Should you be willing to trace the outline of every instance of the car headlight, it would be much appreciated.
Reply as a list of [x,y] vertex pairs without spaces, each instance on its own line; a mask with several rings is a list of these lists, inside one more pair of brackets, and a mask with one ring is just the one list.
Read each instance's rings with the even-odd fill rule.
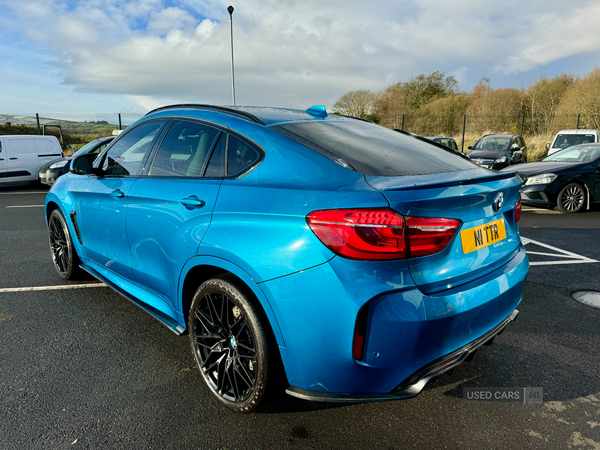
[[68,160],[64,160],[53,164],[48,168],[50,169],[54,169],[63,167],[69,163],[69,161]]
[[525,181],[525,185],[535,185],[548,184],[554,181],[557,177],[557,175],[553,174],[541,174],[543,175],[539,175],[528,178],[526,182]]
[[505,156],[501,156],[497,158],[494,162],[495,163],[505,163],[507,161],[507,157]]

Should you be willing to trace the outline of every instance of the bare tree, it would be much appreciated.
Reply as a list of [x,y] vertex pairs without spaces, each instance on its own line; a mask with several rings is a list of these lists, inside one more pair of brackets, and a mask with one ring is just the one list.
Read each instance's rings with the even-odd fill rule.
[[396,83],[385,88],[377,94],[374,104],[374,114],[379,120],[379,124],[391,128],[400,128],[402,121],[402,115],[408,111],[408,108],[405,102],[402,83]]
[[333,111],[337,113],[358,118],[367,119],[371,117],[373,112],[373,106],[376,95],[369,90],[360,90],[350,91],[346,93],[333,104]]
[[563,74],[550,79],[546,76],[541,76],[538,81],[529,86],[526,93],[529,112],[529,131],[533,133],[543,133],[545,134],[550,132],[557,108],[564,95],[567,91],[575,82],[573,75],[567,74]]
[[572,128],[574,127],[577,114],[581,114],[581,121],[580,128],[585,128],[600,129],[600,68],[596,67],[591,71],[582,77],[573,84],[565,93],[556,111],[553,126],[554,130],[559,130],[563,128]]

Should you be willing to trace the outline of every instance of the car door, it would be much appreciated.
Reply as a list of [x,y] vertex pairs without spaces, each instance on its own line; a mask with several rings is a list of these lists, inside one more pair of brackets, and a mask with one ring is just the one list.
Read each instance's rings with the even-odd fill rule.
[[7,150],[7,155],[6,159],[7,163],[6,180],[12,182],[28,181],[37,180],[38,176],[37,151],[34,137],[19,137],[9,137],[5,138]]
[[78,225],[85,258],[123,277],[134,280],[131,268],[131,258],[125,223],[129,191],[138,177],[145,162],[166,120],[151,120],[137,125],[119,137],[98,162],[101,170],[98,175],[86,175],[79,184],[71,188],[71,193],[75,199],[76,206],[74,219]]
[[[176,310],[180,306],[175,301],[180,273],[185,263],[196,254],[199,245],[211,221],[212,213],[224,175],[218,167],[224,156],[227,134],[214,127],[202,122],[190,120],[174,120],[157,150],[150,157],[142,175],[135,183],[129,193],[129,203],[126,223],[131,249],[133,274],[138,282],[168,299]],[[206,174],[210,159],[212,168]],[[211,158],[212,149],[216,154]]]

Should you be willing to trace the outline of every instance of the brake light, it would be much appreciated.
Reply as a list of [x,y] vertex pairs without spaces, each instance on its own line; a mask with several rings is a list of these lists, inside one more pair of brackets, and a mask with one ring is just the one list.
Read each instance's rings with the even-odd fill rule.
[[388,209],[339,209],[337,210],[328,210],[314,211],[307,216],[307,221],[311,229],[324,244],[332,251],[337,254],[351,259],[368,260],[381,260],[400,259],[406,257],[406,242],[404,234],[404,228],[403,217]]
[[315,234],[330,250],[339,255],[350,259],[367,260],[390,260],[429,255],[442,251],[453,237],[461,222],[453,219],[404,217],[390,209],[339,209],[315,211],[307,215],[307,223]]
[[460,224],[459,220],[440,218],[429,218],[405,217],[408,231],[408,238],[410,245],[410,257],[416,257],[434,254],[443,250],[453,237],[457,229]]
[[516,205],[515,210],[515,223],[519,222],[521,214],[521,205],[522,205],[521,201],[521,197],[519,197],[519,199]]

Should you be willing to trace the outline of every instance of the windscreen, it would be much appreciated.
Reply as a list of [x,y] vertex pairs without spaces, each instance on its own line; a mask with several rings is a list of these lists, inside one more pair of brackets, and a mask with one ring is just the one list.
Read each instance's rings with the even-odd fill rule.
[[483,137],[473,146],[472,150],[491,150],[504,151],[508,150],[511,141],[511,137]]
[[592,134],[559,134],[556,138],[551,148],[566,148],[574,145],[578,145],[588,143],[595,143],[595,136]]
[[592,162],[600,158],[600,146],[592,145],[590,146],[573,146],[557,152],[543,159],[542,161],[563,162]]
[[320,154],[343,166],[367,175],[384,176],[396,176],[417,175],[468,170],[477,168],[477,166],[453,152],[437,146],[369,122],[342,120],[325,122],[306,122],[273,126],[272,129],[310,148]]

